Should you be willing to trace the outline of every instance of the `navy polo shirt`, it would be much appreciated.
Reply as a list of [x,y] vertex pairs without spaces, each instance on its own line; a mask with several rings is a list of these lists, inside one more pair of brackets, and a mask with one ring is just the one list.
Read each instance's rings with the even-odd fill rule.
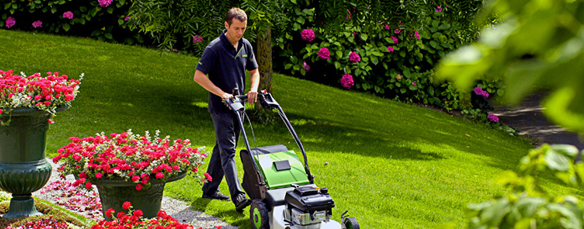
[[[225,35],[226,30],[224,30],[219,37],[210,42],[204,51],[196,68],[207,75],[214,84],[225,92],[232,93],[234,88],[238,87],[240,96],[244,94],[245,86],[246,70],[253,70],[259,68],[255,58],[252,46],[246,38],[239,39],[238,50],[231,44]],[[212,93],[209,93],[209,112],[226,112],[230,110],[222,103],[222,99]]]

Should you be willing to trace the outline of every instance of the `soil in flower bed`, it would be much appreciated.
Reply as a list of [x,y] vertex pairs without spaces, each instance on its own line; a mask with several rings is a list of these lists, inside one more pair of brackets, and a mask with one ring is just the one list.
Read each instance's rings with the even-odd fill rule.
[[[51,219],[58,222],[67,222],[79,227],[87,226],[81,222],[77,219],[71,217],[58,210],[54,209],[50,206],[35,200],[35,205],[38,211],[44,214],[43,215],[24,218],[8,219],[4,219],[0,217],[0,228],[6,228],[9,226],[15,227],[22,226],[26,225],[28,223],[38,221],[44,219]],[[0,214],[4,214],[8,211],[10,202],[5,202],[0,204]]]

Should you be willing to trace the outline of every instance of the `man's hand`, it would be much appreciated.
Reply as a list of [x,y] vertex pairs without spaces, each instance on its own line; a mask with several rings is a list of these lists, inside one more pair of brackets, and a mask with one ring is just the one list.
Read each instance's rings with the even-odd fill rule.
[[219,96],[223,99],[221,100],[225,100],[235,97],[231,94],[227,93],[223,93]]
[[258,95],[257,91],[249,91],[247,94],[247,99],[249,104],[252,104],[256,102],[257,100],[257,93]]

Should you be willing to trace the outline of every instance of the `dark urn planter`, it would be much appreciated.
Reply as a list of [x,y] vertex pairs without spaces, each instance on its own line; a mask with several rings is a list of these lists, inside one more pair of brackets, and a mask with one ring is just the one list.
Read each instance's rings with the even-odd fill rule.
[[164,188],[166,183],[178,180],[184,178],[186,174],[186,171],[169,178],[165,181],[158,179],[150,179],[151,186],[138,191],[134,182],[121,179],[103,179],[99,180],[94,183],[97,187],[102,205],[102,210],[104,218],[109,222],[113,218],[106,215],[106,211],[111,208],[115,210],[116,214],[119,212],[123,212],[128,213],[128,210],[123,209],[123,203],[127,201],[131,202],[134,210],[142,210],[144,218],[152,218],[156,217],[161,208],[161,204]]
[[[44,186],[50,178],[52,167],[46,160],[46,133],[49,127],[48,121],[50,114],[41,110],[30,108],[16,108],[8,115],[3,113],[0,118],[4,122],[10,121],[9,126],[0,126],[0,188],[8,192],[12,193],[9,210],[1,217],[8,219],[25,217],[37,215],[41,215],[36,208],[31,193],[38,190]],[[63,111],[69,107],[61,107],[56,111]]]

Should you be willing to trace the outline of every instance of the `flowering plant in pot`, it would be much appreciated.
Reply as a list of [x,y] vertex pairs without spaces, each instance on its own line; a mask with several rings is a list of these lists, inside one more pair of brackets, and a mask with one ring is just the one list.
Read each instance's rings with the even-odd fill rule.
[[117,212],[111,208],[106,211],[106,215],[114,219],[111,221],[106,221],[104,220],[100,221],[96,224],[91,226],[91,229],[122,228],[166,228],[189,229],[194,229],[193,225],[187,224],[183,224],[162,210],[158,211],[156,217],[149,219],[144,219],[142,210],[134,210],[131,202],[123,202],[123,209],[128,210],[128,213],[122,212]]
[[[96,185],[102,205],[102,212],[107,221],[114,219],[106,214],[106,210],[112,208],[119,212],[126,211],[120,207],[126,200],[135,203],[135,208],[141,210],[146,218],[155,217],[161,206],[163,192],[165,184],[185,177],[186,173],[191,173],[194,177],[199,178],[197,171],[203,160],[206,156],[201,149],[191,147],[190,140],[177,139],[171,142],[169,135],[163,138],[159,138],[159,130],[152,138],[147,130],[144,136],[133,133],[131,129],[126,132],[107,135],[103,132],[87,138],[70,137],[71,142],[58,150],[59,155],[53,158],[53,162],[57,163],[62,162],[58,170],[61,175],[73,174],[77,179],[72,185],[81,186],[86,189],[91,189],[94,184]],[[207,173],[204,179],[196,179],[200,182],[210,179]]]
[[[14,109],[21,108],[31,108],[50,113],[52,117],[58,110],[58,108],[68,108],[79,92],[79,86],[83,77],[82,73],[78,79],[69,78],[67,75],[60,75],[59,72],[47,72],[45,78],[39,72],[27,77],[22,71],[20,75],[14,74],[13,70],[4,71],[0,69],[0,114],[10,115]],[[5,120],[0,120],[1,125],[9,125],[10,119]],[[52,123],[52,120],[48,121]]]
[[206,155],[200,148],[192,148],[190,140],[177,139],[171,142],[170,136],[159,138],[160,131],[156,131],[154,139],[147,130],[143,136],[133,133],[131,129],[119,134],[112,132],[109,136],[102,132],[94,136],[84,138],[70,137],[71,142],[58,150],[59,155],[53,158],[53,163],[63,162],[58,171],[63,175],[73,174],[78,178],[74,186],[82,185],[89,190],[95,182],[110,179],[121,179],[134,183],[137,191],[149,188],[153,180],[165,180],[191,171],[196,178],[201,177],[196,173]]

